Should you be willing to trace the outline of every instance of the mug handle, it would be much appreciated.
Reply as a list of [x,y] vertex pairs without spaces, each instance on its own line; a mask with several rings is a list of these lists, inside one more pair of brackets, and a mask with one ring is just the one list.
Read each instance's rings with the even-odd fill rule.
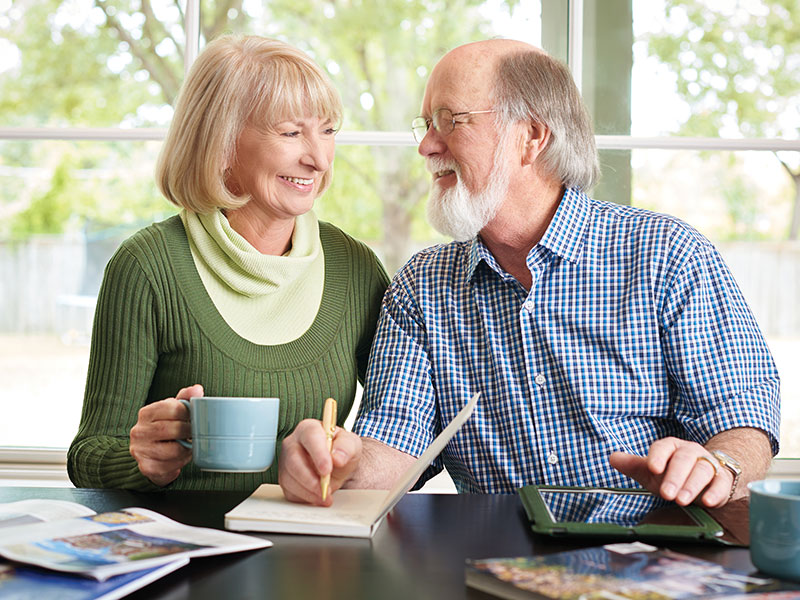
[[[184,447],[188,449],[192,449],[192,445],[190,441],[182,439],[176,439],[175,441]],[[178,401],[185,405],[191,415],[191,406],[190,402],[184,399],[178,399]]]

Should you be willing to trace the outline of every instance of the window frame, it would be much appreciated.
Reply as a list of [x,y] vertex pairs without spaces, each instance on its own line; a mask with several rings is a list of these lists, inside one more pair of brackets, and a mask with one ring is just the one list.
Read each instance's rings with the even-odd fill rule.
[[[620,135],[596,135],[595,139],[599,150],[624,150],[647,149],[747,151],[777,152],[782,151],[800,151],[800,140],[759,138],[741,139],[674,137],[643,137]],[[6,447],[0,446],[0,481],[69,483],[66,473],[66,448]],[[166,134],[166,128],[55,128],[51,127],[31,128],[0,128],[0,140],[156,141],[162,141]],[[567,64],[579,88],[582,87],[583,26],[584,0],[568,0],[567,17]],[[417,146],[410,131],[342,131],[337,136],[337,143],[341,145],[392,146]],[[187,0],[184,21],[186,36],[184,72],[185,74],[198,54],[200,43],[200,19],[199,0]],[[769,473],[773,477],[800,477],[800,458],[775,459]]]

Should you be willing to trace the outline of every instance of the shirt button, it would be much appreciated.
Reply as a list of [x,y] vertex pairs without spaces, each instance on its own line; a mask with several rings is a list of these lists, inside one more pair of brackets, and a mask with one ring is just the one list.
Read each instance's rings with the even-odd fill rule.
[[555,452],[551,451],[548,455],[547,458],[547,462],[552,465],[553,465],[557,464],[559,460],[557,454],[556,456]]
[[526,300],[524,304],[524,308],[530,312],[532,312],[534,308],[534,302],[531,300]]
[[535,376],[534,381],[537,385],[542,385],[545,383],[546,379],[544,375],[540,373]]

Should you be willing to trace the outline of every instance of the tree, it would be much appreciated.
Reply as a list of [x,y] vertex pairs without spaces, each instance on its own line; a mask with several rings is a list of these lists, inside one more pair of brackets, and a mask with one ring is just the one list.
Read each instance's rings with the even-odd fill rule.
[[[10,20],[6,37],[20,49],[23,58],[18,71],[0,78],[0,119],[9,124],[48,125],[103,125],[164,126],[163,111],[142,109],[172,105],[182,80],[184,48],[182,3],[175,0],[86,0],[88,13],[71,18],[77,0],[22,0],[12,4],[25,17]],[[408,132],[410,120],[417,114],[429,68],[443,54],[458,43],[493,36],[488,20],[478,12],[483,0],[280,0],[246,4],[241,0],[205,1],[201,3],[201,36],[207,41],[229,31],[251,32],[282,38],[307,51],[331,74],[344,99],[346,129]],[[389,269],[397,268],[410,252],[412,219],[429,186],[422,162],[411,147],[384,147],[372,152],[365,148],[340,148],[334,185],[324,200],[341,225],[357,234],[384,232],[383,255]],[[379,205],[383,228],[365,227],[360,217],[365,211],[353,213],[349,208],[362,204],[367,209]],[[504,4],[511,10],[519,0],[507,0]]]
[[[668,21],[665,31],[647,36],[649,52],[676,73],[678,93],[691,107],[691,115],[678,132],[683,135],[706,136],[780,137],[797,138],[800,125],[800,0],[752,0],[745,2],[709,3],[698,0],[665,0],[665,8]],[[795,153],[774,153],[793,182],[794,192],[788,238],[795,240],[800,232],[800,164]]]

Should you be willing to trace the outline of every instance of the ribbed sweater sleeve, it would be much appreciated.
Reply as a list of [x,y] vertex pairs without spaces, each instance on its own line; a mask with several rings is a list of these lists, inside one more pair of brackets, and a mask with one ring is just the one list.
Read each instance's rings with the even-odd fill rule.
[[[320,223],[320,236],[326,260],[324,291],[320,309],[310,329],[295,341],[275,346],[256,345],[238,336],[217,312],[196,272],[181,221],[176,217],[144,229],[125,242],[109,262],[98,299],[83,409],[79,430],[68,452],[68,471],[72,482],[81,487],[107,487],[145,490],[158,489],[141,474],[129,451],[129,433],[143,405],[175,395],[180,388],[200,382],[208,395],[251,396],[275,396],[281,398],[278,445],[304,417],[320,418],[324,398],[331,396],[339,400],[341,421],[345,420],[354,399],[357,378],[363,378],[380,305],[389,278],[370,249],[329,224]],[[277,481],[277,460],[265,473],[246,474],[204,473],[189,463],[170,487],[177,489],[252,490],[262,483]]]
[[107,266],[95,313],[88,373],[79,431],[69,451],[68,470],[71,480],[79,487],[102,487],[152,489],[156,487],[143,476],[129,451],[129,433],[138,416],[138,411],[144,403],[131,400],[146,398],[158,361],[155,335],[155,299],[151,282],[134,255],[125,247],[116,253]]

